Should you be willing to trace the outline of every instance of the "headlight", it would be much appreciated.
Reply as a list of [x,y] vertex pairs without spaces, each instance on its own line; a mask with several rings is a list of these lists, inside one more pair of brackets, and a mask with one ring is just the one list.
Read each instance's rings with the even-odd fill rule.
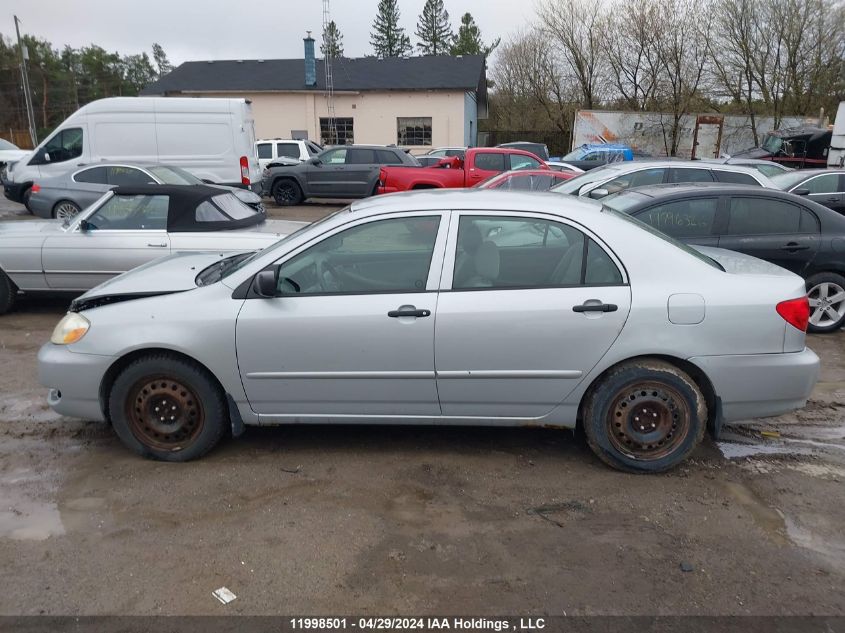
[[62,320],[58,323],[53,332],[51,338],[51,342],[58,345],[65,345],[72,344],[81,340],[90,328],[90,323],[86,318],[79,314],[74,312],[70,312],[64,316]]

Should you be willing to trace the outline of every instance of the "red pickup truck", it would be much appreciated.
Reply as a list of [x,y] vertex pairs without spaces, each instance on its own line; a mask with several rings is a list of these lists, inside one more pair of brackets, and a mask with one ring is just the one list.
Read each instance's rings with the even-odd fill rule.
[[448,157],[433,165],[425,167],[391,165],[381,167],[376,190],[377,194],[391,193],[401,191],[438,188],[459,188],[472,187],[492,176],[505,171],[524,169],[548,169],[546,165],[534,155],[525,151],[506,148],[471,148],[466,151],[464,158]]

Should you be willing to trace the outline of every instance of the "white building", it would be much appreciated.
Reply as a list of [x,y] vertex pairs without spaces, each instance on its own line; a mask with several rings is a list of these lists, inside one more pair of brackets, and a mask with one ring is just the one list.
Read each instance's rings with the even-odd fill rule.
[[473,146],[477,144],[478,119],[487,117],[487,102],[485,60],[480,56],[435,56],[381,59],[371,57],[333,60],[335,123],[338,137],[330,135],[323,60],[314,59],[314,39],[305,38],[305,55],[303,59],[198,61],[184,63],[142,91],[143,95],[215,97],[242,97],[251,100],[258,138],[307,138],[325,144],[347,143],[394,144],[421,150],[434,146]]

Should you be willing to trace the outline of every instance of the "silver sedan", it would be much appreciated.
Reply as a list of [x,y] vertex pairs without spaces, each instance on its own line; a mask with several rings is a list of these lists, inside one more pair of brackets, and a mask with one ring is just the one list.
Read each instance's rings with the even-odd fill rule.
[[573,427],[582,424],[590,446],[604,462],[626,471],[663,471],[682,461],[700,442],[707,426],[717,429],[724,422],[779,414],[803,407],[817,379],[819,359],[804,343],[809,309],[802,278],[753,257],[717,249],[693,250],[622,214],[574,198],[542,193],[468,191],[402,193],[358,202],[252,256],[222,260],[206,254],[172,257],[112,280],[77,299],[39,355],[40,382],[49,389],[48,403],[60,414],[110,422],[125,445],[140,455],[171,461],[185,461],[206,454],[229,430],[237,437],[246,425],[376,423]]

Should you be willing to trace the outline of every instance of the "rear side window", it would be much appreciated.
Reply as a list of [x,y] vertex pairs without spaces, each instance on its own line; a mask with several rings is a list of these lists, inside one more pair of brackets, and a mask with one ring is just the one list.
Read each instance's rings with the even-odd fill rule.
[[718,182],[727,183],[760,186],[760,184],[754,177],[749,174],[737,172],[714,170],[713,174]]
[[802,231],[802,209],[793,204],[779,200],[741,197],[731,199],[729,213],[728,235],[750,235],[783,234],[806,232],[809,223],[804,221],[804,231]]
[[298,144],[290,143],[276,143],[277,153],[278,157],[286,157],[290,158],[299,159],[300,157],[300,152]]
[[502,153],[477,153],[475,159],[475,166],[476,168],[488,171],[505,171],[505,160],[507,155]]
[[272,148],[271,144],[267,143],[257,144],[257,151],[259,159],[272,159]]
[[565,224],[531,218],[491,216],[463,216],[460,220],[452,288],[458,290],[489,288],[541,288],[579,286],[587,284],[622,284],[621,273],[607,253],[578,230]]
[[817,194],[836,193],[840,191],[838,174],[825,174],[811,179],[805,182],[800,188],[805,188],[809,190],[811,194]]
[[108,184],[108,176],[106,167],[95,167],[90,169],[82,170],[72,177],[74,181],[80,183],[103,184]]
[[662,184],[666,169],[662,168],[653,168],[633,172],[622,175],[608,182],[602,188],[607,189],[611,193],[634,187],[657,184]]
[[712,182],[713,180],[710,170],[705,169],[687,168],[673,168],[670,172],[670,177],[669,182],[676,183],[707,182]]
[[692,199],[678,200],[651,208],[637,215],[638,219],[663,232],[674,237],[684,238],[708,236],[712,235],[712,228],[718,205],[718,198],[707,198],[703,199]]
[[403,164],[402,159],[395,153],[388,150],[376,150],[377,163],[384,165],[396,165]]
[[540,167],[540,162],[534,158],[522,155],[512,154],[509,157],[511,170],[536,169]]
[[346,164],[376,164],[376,153],[374,149],[352,148],[348,148],[347,153]]
[[108,176],[109,184],[117,186],[130,186],[150,184],[157,184],[151,177],[140,170],[135,168],[118,166],[113,166],[108,168]]

